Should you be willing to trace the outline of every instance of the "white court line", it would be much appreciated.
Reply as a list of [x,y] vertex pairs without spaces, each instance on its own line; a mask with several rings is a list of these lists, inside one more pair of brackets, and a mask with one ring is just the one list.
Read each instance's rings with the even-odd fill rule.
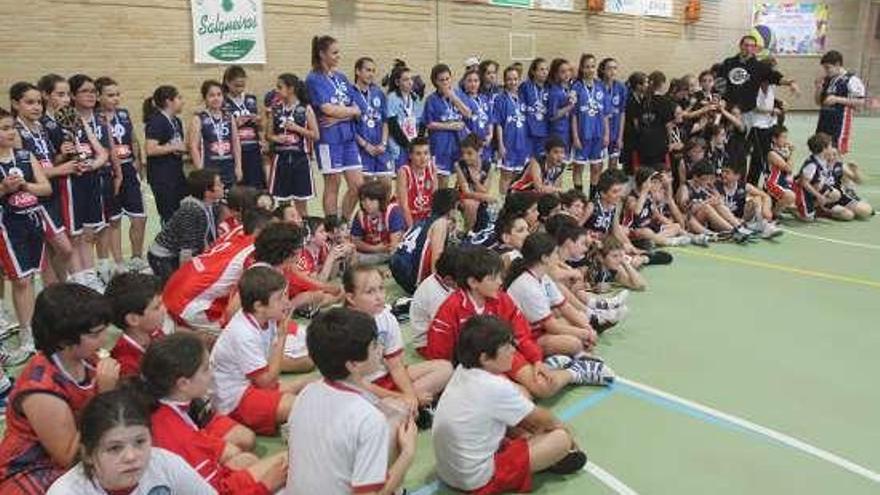
[[769,438],[795,449],[837,466],[876,483],[880,483],[880,474],[837,455],[778,431],[756,424],[747,420],[712,408],[641,383],[617,376],[616,382],[622,383],[646,393],[700,412]]
[[591,461],[588,461],[583,470],[590,474],[616,493],[620,495],[638,495],[638,493],[625,484],[613,475]]
[[841,240],[832,238],[808,234],[785,228],[781,229],[787,234],[800,237],[828,242],[834,244],[844,245],[848,246],[874,250],[880,250],[880,245]]

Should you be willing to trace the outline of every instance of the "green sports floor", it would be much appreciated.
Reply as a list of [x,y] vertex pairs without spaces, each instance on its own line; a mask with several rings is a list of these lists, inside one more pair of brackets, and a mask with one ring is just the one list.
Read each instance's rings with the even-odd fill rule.
[[[669,267],[647,267],[648,291],[631,295],[629,319],[603,335],[598,351],[620,376],[609,389],[571,388],[555,400],[542,402],[570,425],[591,460],[583,472],[563,478],[538,475],[535,479],[535,494],[739,494],[750,493],[849,494],[880,494],[880,389],[876,380],[880,373],[880,331],[880,217],[866,222],[801,224],[794,221],[784,221],[785,235],[775,241],[745,245],[717,244],[708,249],[693,247],[672,249],[676,261]],[[880,207],[880,118],[856,119],[854,152],[848,158],[860,164],[868,177],[859,190],[863,198]],[[430,433],[420,434],[418,456],[404,484],[414,495],[455,493],[436,481]],[[815,127],[816,114],[794,114],[787,121],[802,160],[806,139]],[[260,439],[259,454],[285,448],[278,439]],[[400,292],[389,286],[389,302]],[[155,233],[157,216],[151,216],[150,230]]]

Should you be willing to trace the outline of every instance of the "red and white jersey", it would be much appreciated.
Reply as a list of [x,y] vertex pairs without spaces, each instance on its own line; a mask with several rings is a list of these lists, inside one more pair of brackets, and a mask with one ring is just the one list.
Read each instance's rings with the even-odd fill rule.
[[378,368],[373,372],[368,374],[364,377],[366,381],[374,382],[387,376],[389,372],[384,360],[393,358],[401,355],[404,351],[404,341],[398,321],[390,311],[390,307],[386,306],[383,312],[374,316],[377,328],[377,341],[382,350],[383,360],[378,363]]
[[162,298],[169,314],[179,323],[195,328],[219,326],[224,317],[228,299],[240,278],[254,249],[254,237],[249,235],[240,235],[224,242],[215,243],[208,252],[202,254],[180,267],[169,279],[163,291]]
[[296,269],[302,273],[312,276],[319,272],[323,266],[329,254],[329,245],[325,245],[315,249],[312,245],[307,245],[303,247],[297,257],[296,264]]
[[414,223],[429,217],[431,212],[432,197],[437,188],[437,184],[434,180],[436,173],[435,165],[432,162],[429,166],[420,171],[412,169],[410,165],[403,165],[398,172],[407,178],[407,203]]
[[243,225],[240,220],[233,216],[229,216],[217,225],[217,239],[214,244],[226,241],[231,238],[244,233]]

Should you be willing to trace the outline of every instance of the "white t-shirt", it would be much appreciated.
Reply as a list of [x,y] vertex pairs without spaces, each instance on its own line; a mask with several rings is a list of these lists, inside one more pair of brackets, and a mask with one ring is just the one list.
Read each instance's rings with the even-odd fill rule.
[[390,436],[390,429],[384,414],[376,407],[376,397],[347,383],[323,380],[308,385],[302,390],[294,404],[288,419],[290,438],[295,439],[289,443],[289,468],[285,494],[292,495],[320,494],[325,495],[349,495],[353,493],[382,489],[387,477]]
[[[169,451],[154,446],[151,450],[149,463],[137,487],[130,495],[216,495],[217,491],[212,487],[181,457]],[[48,490],[47,495],[106,495],[107,492],[86,476],[81,463],[79,463],[54,482]]]
[[215,406],[220,414],[228,414],[236,409],[247,388],[251,383],[250,377],[267,368],[269,352],[276,334],[276,323],[271,321],[267,328],[260,328],[255,319],[240,310],[233,316],[216,342],[212,351],[210,361],[213,377],[213,388],[212,392]]
[[553,315],[552,310],[564,304],[566,299],[550,276],[546,274],[539,278],[530,271],[525,271],[508,287],[507,292],[521,310],[533,329],[541,328],[544,322]]
[[759,88],[756,98],[756,105],[755,110],[745,113],[746,126],[753,127],[764,129],[768,129],[777,124],[777,116],[772,113],[774,106],[775,96],[774,85],[769,85],[766,91]]
[[523,396],[514,383],[505,377],[477,368],[467,369],[459,364],[439,401],[434,418],[432,431],[437,473],[444,482],[458,489],[466,491],[478,489],[487,484],[494,474],[494,456],[505,436],[507,428],[517,425],[534,410],[535,405]]
[[438,275],[433,274],[420,284],[413,295],[410,307],[410,324],[413,346],[417,349],[427,346],[427,332],[430,325],[439,308],[453,289],[443,284]]
[[[404,342],[398,321],[390,311],[390,307],[386,306],[385,310],[374,317],[377,328],[377,339],[378,343],[382,349],[382,354],[385,359],[393,358],[403,353],[404,349]],[[373,372],[366,374],[365,379],[368,381],[373,382],[389,374],[383,359],[378,364],[378,368]]]

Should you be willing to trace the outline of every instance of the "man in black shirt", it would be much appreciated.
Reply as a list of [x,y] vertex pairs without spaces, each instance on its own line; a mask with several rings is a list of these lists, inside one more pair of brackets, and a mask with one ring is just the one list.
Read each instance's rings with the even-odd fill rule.
[[716,76],[725,80],[725,87],[722,93],[722,98],[728,102],[728,106],[737,105],[744,114],[754,109],[759,88],[762,83],[766,81],[774,85],[787,86],[795,93],[799,92],[797,85],[793,80],[787,79],[779,72],[775,70],[767,63],[756,59],[757,41],[754,36],[748,35],[742,37],[739,44],[740,53],[723,61],[719,72]]

